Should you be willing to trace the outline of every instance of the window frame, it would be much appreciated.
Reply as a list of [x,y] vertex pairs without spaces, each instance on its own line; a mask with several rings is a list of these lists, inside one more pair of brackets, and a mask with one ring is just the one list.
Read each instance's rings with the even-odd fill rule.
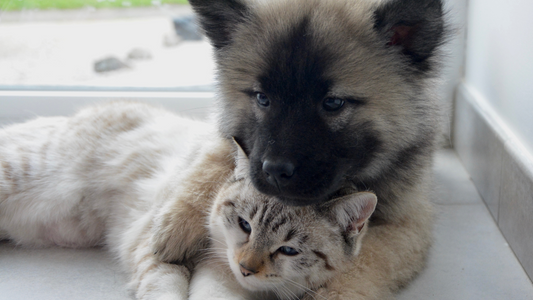
[[164,107],[179,114],[199,119],[208,119],[210,114],[213,110],[215,95],[214,91],[209,91],[210,87],[198,87],[194,89],[173,89],[125,88],[95,88],[91,90],[86,88],[66,88],[62,87],[46,89],[37,89],[29,87],[22,89],[0,87],[0,126],[24,121],[39,116],[64,116],[71,115],[82,107],[101,102],[122,100],[133,101],[140,101]]

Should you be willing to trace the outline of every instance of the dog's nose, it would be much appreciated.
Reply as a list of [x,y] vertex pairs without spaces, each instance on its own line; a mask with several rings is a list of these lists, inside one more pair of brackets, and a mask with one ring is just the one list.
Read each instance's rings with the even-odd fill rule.
[[276,160],[268,159],[263,162],[262,169],[266,176],[268,182],[273,185],[279,188],[286,185],[294,174],[295,170],[295,167],[293,163],[287,160],[282,160],[280,159]]

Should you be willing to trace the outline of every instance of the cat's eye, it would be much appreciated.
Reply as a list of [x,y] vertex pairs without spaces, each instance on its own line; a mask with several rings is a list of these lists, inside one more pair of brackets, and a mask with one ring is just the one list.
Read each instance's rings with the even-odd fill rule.
[[240,217],[239,218],[238,222],[240,227],[245,233],[250,234],[252,230],[251,225],[245,220]]
[[270,101],[268,97],[263,93],[259,92],[256,92],[256,99],[258,104],[263,107],[267,107],[270,105]]
[[322,105],[324,109],[325,110],[329,112],[337,111],[343,107],[345,103],[345,100],[339,98],[335,98],[331,97],[332,98],[327,98],[323,101]]
[[279,252],[285,255],[292,256],[294,256],[300,253],[295,249],[287,246],[283,246],[278,249]]

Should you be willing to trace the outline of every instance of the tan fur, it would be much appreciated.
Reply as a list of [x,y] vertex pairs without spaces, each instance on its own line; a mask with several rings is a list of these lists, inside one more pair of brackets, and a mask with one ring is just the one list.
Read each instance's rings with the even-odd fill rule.
[[[360,247],[364,242],[368,218],[374,210],[376,203],[375,195],[369,192],[346,195],[325,205],[300,207],[287,206],[280,203],[274,198],[258,194],[247,178],[228,182],[221,188],[211,209],[210,222],[211,234],[215,258],[225,265],[228,261],[234,277],[245,288],[252,291],[267,291],[271,289],[278,290],[278,299],[285,299],[282,294],[291,295],[290,300],[305,292],[313,298],[315,292],[308,289],[316,289],[337,274],[349,269],[351,259],[358,255]],[[296,247],[300,253],[295,256],[286,255],[275,249],[281,246]],[[251,231],[246,235],[236,222],[237,217],[244,219],[250,224]],[[199,267],[202,271],[213,266],[200,263]],[[215,294],[205,299],[218,299],[221,295]],[[237,159],[237,166],[242,163],[243,159]],[[258,299],[272,299],[264,295]],[[237,170],[235,175],[238,179],[240,175]],[[214,268],[215,272],[225,271]],[[229,293],[226,297],[233,298]]]
[[[422,80],[415,83],[408,82],[402,74],[389,71],[395,68],[401,68],[400,62],[386,56],[387,50],[378,46],[383,42],[373,31],[373,14],[377,1],[325,0],[285,0],[256,3],[252,8],[261,21],[253,24],[242,24],[243,28],[236,28],[232,42],[224,52],[224,59],[218,60],[222,100],[220,105],[229,109],[254,114],[250,111],[254,106],[249,105],[250,101],[242,91],[258,85],[256,80],[267,67],[263,56],[264,50],[270,47],[269,41],[278,36],[282,36],[305,16],[312,16],[310,21],[316,28],[314,39],[325,45],[335,45],[335,59],[326,71],[330,77],[335,78],[335,84],[330,95],[356,95],[370,99],[364,110],[344,110],[343,117],[331,119],[331,127],[336,128],[341,119],[345,127],[355,126],[371,120],[383,136],[381,140],[386,143],[382,149],[396,149],[404,147],[414,140],[422,127],[405,120],[417,120],[416,114],[421,108],[413,109],[405,105],[404,99],[414,97],[420,92]],[[431,108],[436,104],[429,100],[423,107],[427,115],[421,122],[431,124],[438,115],[438,111]],[[233,120],[226,115],[220,115],[219,120],[223,132],[230,131],[227,127],[232,125]],[[390,161],[390,153],[383,151],[378,159],[385,165]],[[381,170],[381,165],[368,170],[368,176],[374,176]],[[232,49],[233,45],[247,45],[247,49]],[[424,79],[424,84],[431,84],[431,79]]]
[[[329,300],[385,300],[394,298],[394,293],[411,281],[424,267],[428,251],[431,245],[432,237],[433,214],[431,205],[420,195],[410,195],[412,200],[409,205],[403,208],[405,215],[394,222],[370,227],[365,237],[359,256],[354,260],[354,264],[348,272],[336,277],[324,288],[320,290],[318,294]],[[302,298],[306,300],[317,299],[309,296]]]
[[174,199],[169,201],[160,209],[160,213],[155,218],[154,232],[152,246],[158,258],[163,261],[172,262],[176,261],[185,262],[194,259],[198,249],[206,248],[206,237],[208,233],[206,226],[200,226],[207,218],[210,207],[221,187],[231,176],[235,167],[233,155],[233,148],[229,142],[216,145],[205,153],[200,153],[197,159],[192,164],[191,171],[181,183],[182,189],[177,189],[171,184],[164,189],[161,196],[167,199]]
[[[328,299],[343,300],[379,300],[389,298],[421,270],[431,243],[432,216],[429,190],[431,183],[431,165],[440,118],[437,98],[434,92],[442,59],[442,46],[446,39],[446,26],[441,0],[274,0],[270,1],[250,0],[190,0],[207,35],[215,47],[220,93],[217,101],[219,129],[228,139],[233,137],[242,142],[253,163],[250,170],[256,187],[264,193],[278,196],[288,204],[292,200],[302,205],[324,201],[338,190],[372,190],[380,199],[359,256],[350,270],[332,281],[319,292]],[[272,183],[272,174],[266,172],[264,162],[268,159],[295,167],[287,178]],[[331,97],[346,98],[346,104],[334,114],[324,114],[323,101]],[[363,99],[359,105],[347,105],[350,98]],[[404,26],[410,31],[405,35],[397,29]],[[362,140],[370,136],[376,139],[366,144]],[[353,167],[347,172],[336,164]],[[269,100],[268,105],[262,102],[257,96]],[[312,90],[317,84],[321,89],[317,91]],[[329,171],[327,178],[319,176]],[[338,176],[343,179],[327,181]],[[322,186],[316,189],[307,187]]]
[[[224,182],[234,169],[232,158],[218,157],[232,153],[222,149],[231,142],[220,139],[208,124],[182,118],[162,109],[139,103],[115,102],[87,108],[70,118],[40,118],[21,124],[16,124],[0,130],[0,239],[9,239],[22,246],[41,247],[45,246],[82,247],[105,245],[115,255],[130,278],[129,284],[137,299],[187,299],[190,271],[185,265],[167,264],[154,255],[152,246],[154,216],[163,205],[177,197],[176,190],[182,191],[185,198],[190,199],[189,205],[203,206],[194,221],[187,223],[203,230],[208,208],[202,201],[212,200],[214,191],[204,187],[214,184],[211,175]],[[223,161],[223,171],[211,173],[203,168],[187,177],[189,168],[194,158],[201,167],[214,161]],[[204,143],[208,149],[198,153]],[[184,217],[187,221],[193,215],[189,213]],[[196,235],[205,238],[204,232]]]

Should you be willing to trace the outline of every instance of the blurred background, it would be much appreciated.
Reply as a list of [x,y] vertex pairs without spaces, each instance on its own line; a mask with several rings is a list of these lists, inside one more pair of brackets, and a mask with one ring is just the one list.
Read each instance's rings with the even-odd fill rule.
[[21,121],[37,115],[67,115],[88,104],[111,99],[139,100],[165,106],[170,109],[198,118],[206,118],[214,98],[214,65],[211,46],[202,36],[196,27],[191,8],[185,0],[0,0],[0,124],[7,124]]
[[0,0],[0,84],[5,88],[9,86],[13,89],[42,88],[57,90],[90,87],[166,88],[211,85],[213,81],[213,64],[210,47],[197,31],[190,7],[186,0],[132,0]]

